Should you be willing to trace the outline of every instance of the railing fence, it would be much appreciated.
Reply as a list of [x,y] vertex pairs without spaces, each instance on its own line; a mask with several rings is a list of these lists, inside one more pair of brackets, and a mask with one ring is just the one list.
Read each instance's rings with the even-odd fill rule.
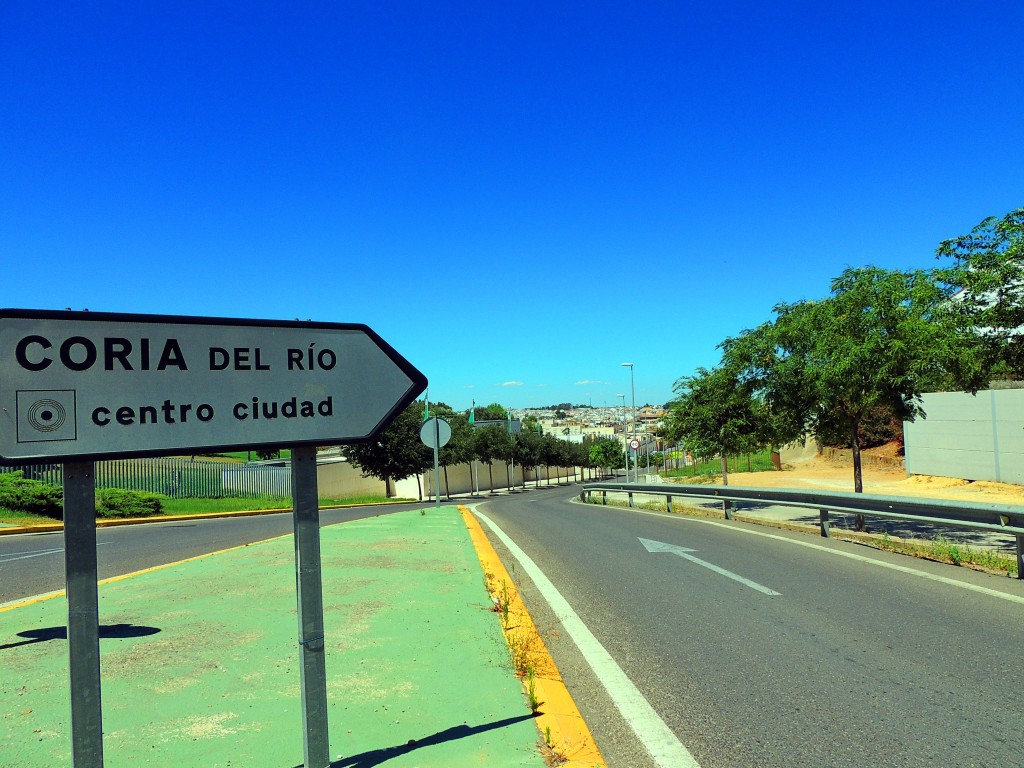
[[[155,458],[151,459],[130,459],[96,462],[96,489],[115,488],[154,492],[174,498],[263,497],[291,497],[290,470],[286,467],[262,465],[241,465],[237,463],[176,458]],[[48,463],[15,467],[0,467],[0,472],[22,471],[25,477],[63,487],[63,465]]]
[[1024,579],[1024,506],[978,503],[973,504],[948,500],[880,496],[864,494],[774,488],[770,489],[735,486],[689,486],[611,482],[586,484],[580,492],[580,499],[586,502],[596,492],[606,504],[608,492],[627,494],[629,507],[634,507],[634,495],[662,497],[671,513],[673,498],[722,500],[725,518],[730,519],[730,503],[734,501],[797,507],[819,511],[820,531],[823,538],[830,535],[830,512],[859,514],[914,521],[929,524],[953,526],[1008,534],[1015,537],[1019,579]]

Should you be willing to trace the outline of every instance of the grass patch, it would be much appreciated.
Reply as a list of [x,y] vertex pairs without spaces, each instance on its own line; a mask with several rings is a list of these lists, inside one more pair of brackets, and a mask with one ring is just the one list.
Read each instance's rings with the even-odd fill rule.
[[959,566],[972,566],[1004,572],[1012,576],[1017,576],[1017,564],[1016,557],[992,550],[972,547],[951,540],[943,536],[927,539],[895,539],[883,532],[874,545],[883,550],[920,557]]
[[[721,475],[721,461],[719,457],[707,460],[699,460],[694,464],[683,468],[662,470],[660,474],[667,478],[712,478]],[[743,472],[776,471],[771,459],[771,451],[764,451],[756,454],[746,454],[728,457],[728,472]],[[703,479],[696,482],[711,482]]]
[[15,510],[0,506],[0,526],[25,526],[46,525],[62,522],[58,519],[55,519],[41,515],[32,514],[19,510]]

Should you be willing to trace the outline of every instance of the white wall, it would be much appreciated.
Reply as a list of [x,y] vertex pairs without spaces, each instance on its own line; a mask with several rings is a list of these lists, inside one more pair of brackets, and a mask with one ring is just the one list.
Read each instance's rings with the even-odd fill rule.
[[968,393],[931,393],[923,395],[922,402],[927,417],[904,423],[905,464],[908,474],[933,475],[958,478],[1024,484],[1024,390],[1020,389],[982,391],[973,396]]
[[[419,478],[419,486],[415,475],[395,483],[395,496],[402,498],[418,499],[421,488],[424,500],[433,496],[434,473],[432,469]],[[491,466],[491,473],[488,472],[488,464],[476,462],[476,472],[479,490],[484,493],[493,490],[488,480],[493,473],[493,489],[499,491],[508,488],[506,466],[504,462],[496,461]],[[471,463],[448,467],[448,491],[453,494],[463,494],[472,492],[474,485]],[[535,470],[528,470],[526,474],[526,487],[533,487],[539,474],[541,483],[555,483],[559,477],[564,481],[567,475],[572,478],[573,468],[550,468],[550,477],[543,466]],[[523,487],[523,471],[521,466],[515,465],[515,482],[517,487]],[[440,484],[442,499],[446,495],[444,468],[440,467]],[[576,468],[576,479],[582,477],[580,470]]]
[[360,496],[377,496],[384,497],[386,493],[384,482],[373,477],[363,477],[359,470],[346,461],[337,459],[318,460],[317,468],[318,494],[320,498],[329,498],[342,499]]

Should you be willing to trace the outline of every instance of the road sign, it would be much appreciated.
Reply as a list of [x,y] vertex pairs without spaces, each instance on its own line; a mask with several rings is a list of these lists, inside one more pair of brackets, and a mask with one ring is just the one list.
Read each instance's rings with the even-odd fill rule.
[[0,309],[0,463],[94,459],[264,447],[350,443],[371,438],[426,388],[426,378],[366,325],[355,324]]
[[433,417],[422,423],[420,434],[421,441],[428,447],[433,448],[439,448],[443,447],[450,441],[452,434],[451,428],[447,421],[438,417]]
[[641,445],[639,439],[634,438],[629,441],[629,447],[635,451],[639,449]]

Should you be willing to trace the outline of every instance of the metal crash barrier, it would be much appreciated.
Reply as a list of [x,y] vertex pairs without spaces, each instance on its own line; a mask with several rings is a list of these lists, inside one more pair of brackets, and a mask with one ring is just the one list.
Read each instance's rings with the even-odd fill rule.
[[996,504],[966,504],[955,501],[836,492],[757,488],[737,486],[669,486],[665,484],[615,483],[602,482],[585,484],[580,495],[581,501],[588,502],[593,494],[599,494],[604,504],[610,492],[627,494],[629,507],[634,506],[634,497],[638,495],[663,498],[670,513],[674,498],[722,501],[725,518],[731,519],[731,502],[742,502],[786,506],[818,510],[820,532],[823,537],[829,537],[830,513],[861,514],[938,525],[958,527],[1015,535],[1018,577],[1024,580],[1024,506]]

